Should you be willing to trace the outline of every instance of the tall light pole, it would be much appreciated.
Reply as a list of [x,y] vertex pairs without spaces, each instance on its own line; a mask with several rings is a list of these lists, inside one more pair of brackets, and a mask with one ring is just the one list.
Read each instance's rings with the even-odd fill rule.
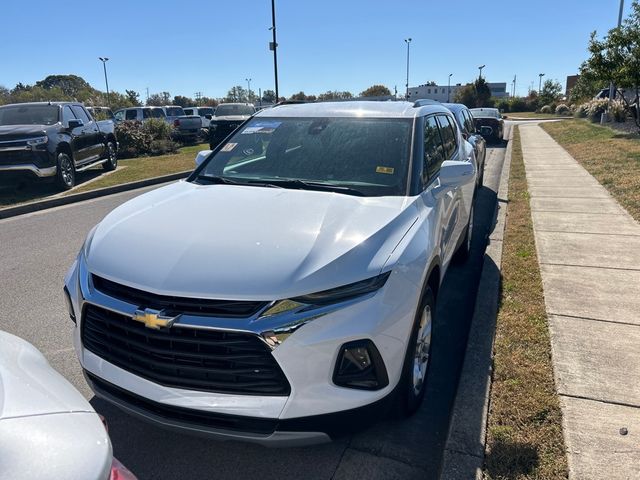
[[540,73],[539,76],[539,83],[538,96],[540,95],[541,91],[541,85],[542,77],[545,76],[545,73]]
[[101,62],[102,60],[105,79],[107,98],[107,103],[110,108],[110,102],[109,89],[107,76],[106,63],[109,59],[108,57],[98,57]]
[[253,79],[249,78],[244,79],[246,80],[248,86],[247,99],[250,100],[251,94],[251,90],[250,85],[252,80]]
[[482,77],[482,69],[485,68],[486,65],[482,64],[484,65],[482,65],[478,67],[479,71],[479,81]]
[[447,99],[447,104],[450,100],[450,86],[451,78],[453,74],[451,72],[448,76],[448,82]]
[[278,83],[277,58],[277,48],[276,31],[275,8],[275,0],[271,0],[272,20],[272,25],[270,29],[271,31],[272,29],[273,39],[270,43],[270,48],[273,52],[274,60],[274,66],[275,88],[275,97],[276,95],[275,103],[278,103],[279,96]]
[[409,96],[409,62],[410,48],[410,44],[412,40],[411,38],[404,39],[407,45],[407,51],[406,72],[406,90],[405,99],[408,100]]
[[[623,12],[624,2],[624,0],[620,0],[620,2],[618,20],[617,28],[619,29],[621,25]],[[615,87],[613,81],[610,82],[609,93],[609,104],[611,101],[615,96]]]

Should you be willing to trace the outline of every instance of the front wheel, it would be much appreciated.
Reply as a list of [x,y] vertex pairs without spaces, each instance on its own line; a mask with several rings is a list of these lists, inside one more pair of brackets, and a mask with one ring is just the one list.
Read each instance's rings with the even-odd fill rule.
[[108,141],[106,145],[106,149],[107,159],[103,164],[103,169],[106,171],[114,171],[117,167],[117,153],[115,145],[112,141]]
[[435,312],[435,298],[430,287],[427,287],[423,294],[419,309],[416,315],[412,332],[407,348],[399,392],[399,410],[405,416],[409,416],[415,413],[421,405],[425,394],[428,374],[431,362],[433,321]]
[[63,190],[69,190],[75,186],[75,169],[73,160],[69,154],[62,152],[57,155],[57,167],[56,182],[59,188]]

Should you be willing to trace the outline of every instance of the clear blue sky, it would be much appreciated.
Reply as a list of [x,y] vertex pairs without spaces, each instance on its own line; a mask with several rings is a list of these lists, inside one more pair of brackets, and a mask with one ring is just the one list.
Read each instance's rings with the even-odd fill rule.
[[[393,1],[365,0],[276,0],[280,88],[280,94],[287,96],[300,90],[313,95],[329,90],[349,90],[355,94],[377,82],[404,93],[406,48],[403,38],[412,37],[410,86],[432,80],[445,85],[449,73],[453,73],[452,84],[469,82],[478,74],[477,65],[486,64],[483,74],[490,81],[510,82],[517,74],[517,94],[525,94],[532,81],[536,88],[540,71],[564,84],[567,75],[575,73],[586,56],[586,46],[591,30],[603,34],[617,22],[619,0],[539,0],[531,2],[518,0],[399,0]],[[197,90],[210,97],[223,97],[232,85],[246,86],[245,78],[252,78],[251,89],[273,89],[273,59],[268,47],[271,20],[270,0],[141,1],[116,0],[66,3],[47,0],[3,1],[0,35],[0,85],[11,88],[18,82],[33,83],[49,74],[79,74],[96,88],[104,89],[103,71],[97,56],[107,56],[110,87],[116,90],[135,89],[145,98],[145,90],[192,96]],[[632,1],[625,0],[625,15]]]

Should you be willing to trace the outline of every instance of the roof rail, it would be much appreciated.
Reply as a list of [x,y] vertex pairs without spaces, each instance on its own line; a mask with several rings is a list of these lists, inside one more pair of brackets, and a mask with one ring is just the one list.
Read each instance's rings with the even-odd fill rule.
[[293,104],[297,104],[314,103],[304,100],[285,100],[276,103],[272,106],[290,105]]
[[441,104],[441,102],[435,100],[429,99],[419,99],[414,102],[413,107],[415,108],[424,106],[428,105]]

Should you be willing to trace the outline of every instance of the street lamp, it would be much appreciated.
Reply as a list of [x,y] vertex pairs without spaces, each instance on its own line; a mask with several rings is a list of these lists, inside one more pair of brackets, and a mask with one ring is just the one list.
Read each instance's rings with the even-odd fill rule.
[[[623,12],[624,4],[624,0],[620,0],[620,2],[618,20],[617,28],[620,29],[621,25]],[[613,82],[614,81],[611,81],[609,87],[609,104],[615,96],[615,86]]]
[[273,35],[273,39],[270,43],[269,48],[273,51],[274,61],[275,92],[275,103],[277,103],[279,98],[278,83],[277,58],[277,48],[276,31],[275,8],[275,0],[271,0],[272,18],[272,25],[270,29]]
[[107,103],[110,108],[110,102],[109,89],[107,76],[106,63],[109,59],[108,57],[98,57],[101,62],[102,60],[105,79],[107,98]]
[[448,76],[448,82],[447,99],[447,104],[450,100],[450,83],[452,74],[451,72]]
[[479,79],[483,78],[482,77],[482,69],[485,68],[486,65],[482,64],[484,65],[482,65],[478,67],[479,69]]
[[247,96],[248,100],[250,100],[251,94],[251,90],[250,85],[252,80],[253,79],[249,78],[244,79],[246,80],[248,87],[248,91]]
[[406,72],[406,100],[408,100],[409,96],[409,91],[408,87],[409,83],[409,62],[410,44],[412,40],[411,38],[404,39],[407,45],[407,51]]
[[539,84],[538,95],[540,95],[541,91],[541,85],[542,77],[545,76],[545,73],[540,73],[539,76]]

